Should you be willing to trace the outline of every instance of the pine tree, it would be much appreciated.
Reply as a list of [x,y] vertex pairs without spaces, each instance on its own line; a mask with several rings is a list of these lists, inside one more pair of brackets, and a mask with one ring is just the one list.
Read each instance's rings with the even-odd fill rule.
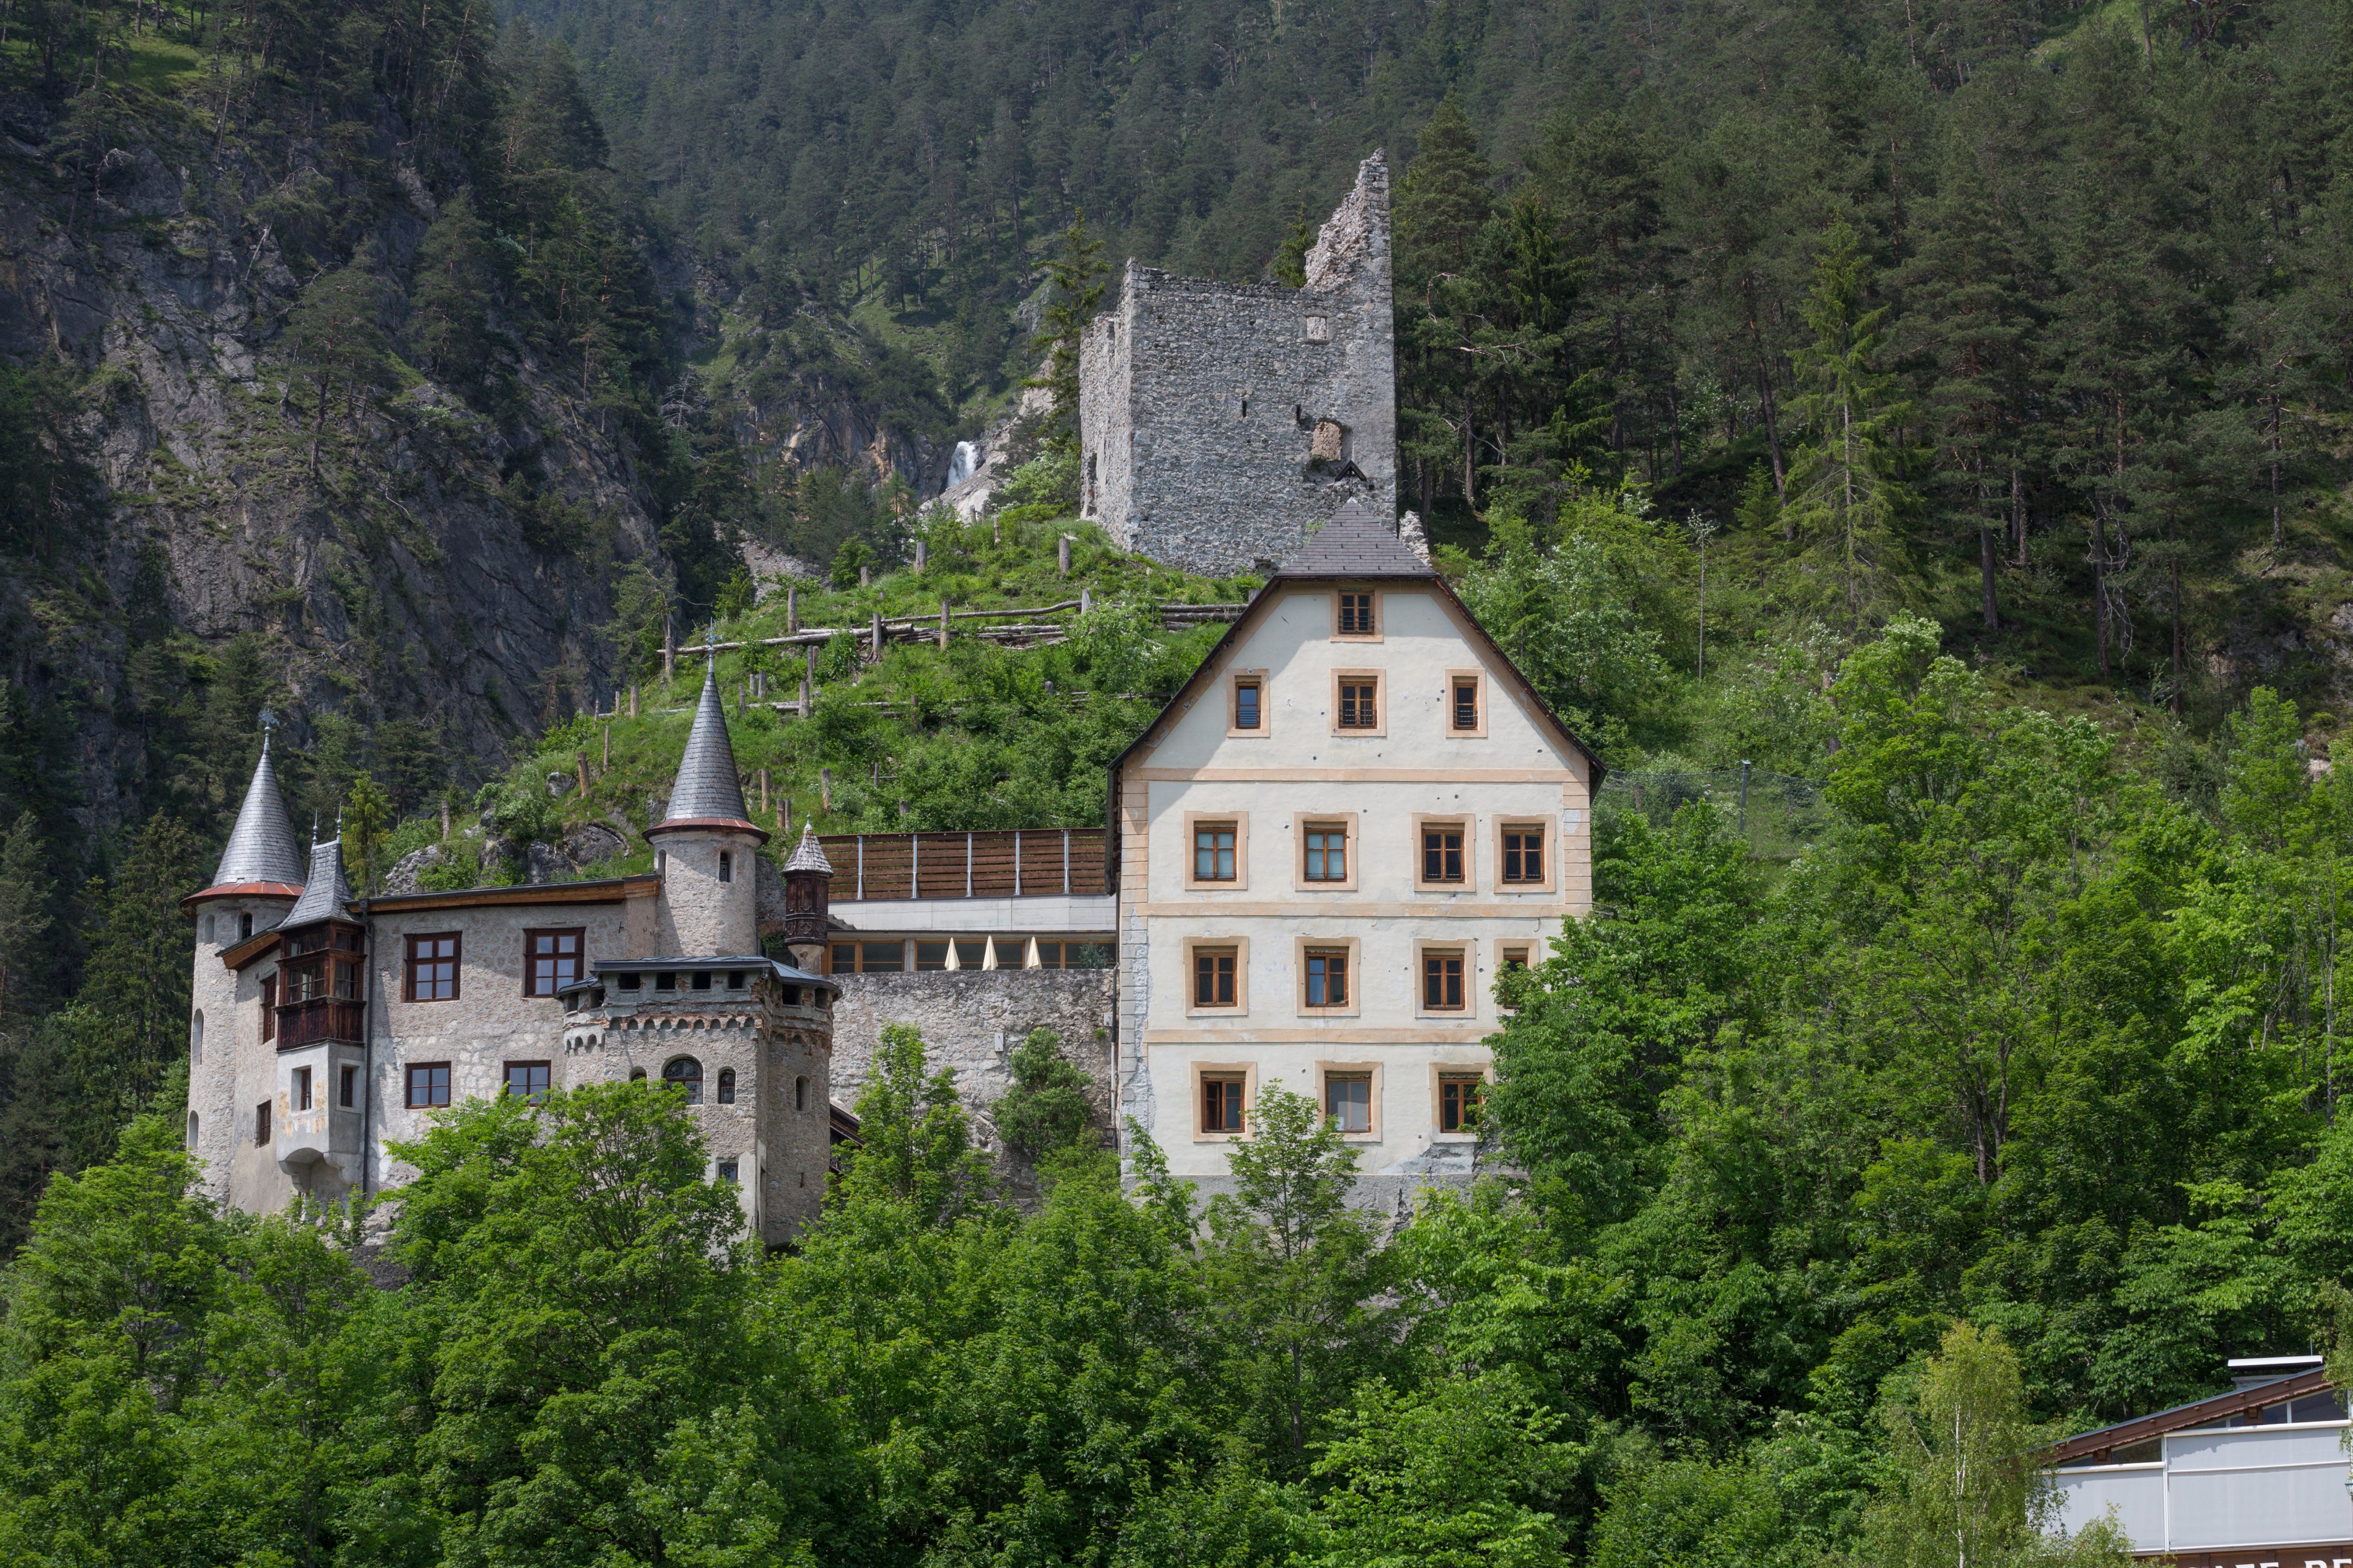
[[1064,231],[1059,254],[1047,266],[1053,297],[1045,309],[1034,348],[1045,350],[1049,361],[1044,374],[1027,384],[1046,389],[1054,404],[1052,430],[1047,440],[1056,449],[1075,455],[1078,445],[1081,342],[1085,327],[1100,308],[1107,288],[1108,268],[1102,259],[1103,241],[1090,232],[1082,212]]
[[297,367],[310,379],[317,404],[308,467],[314,479],[318,475],[320,448],[328,415],[338,392],[344,399],[347,419],[354,419],[361,405],[389,382],[390,343],[380,320],[384,303],[384,285],[360,264],[354,263],[318,279],[306,288],[289,321],[291,352]]

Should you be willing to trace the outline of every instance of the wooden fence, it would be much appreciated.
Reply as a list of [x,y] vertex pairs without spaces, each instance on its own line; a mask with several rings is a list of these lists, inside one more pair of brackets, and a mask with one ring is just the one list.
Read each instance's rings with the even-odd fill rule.
[[832,900],[985,898],[1103,893],[1105,889],[1103,828],[1065,828],[899,834],[848,834],[819,837],[832,870]]

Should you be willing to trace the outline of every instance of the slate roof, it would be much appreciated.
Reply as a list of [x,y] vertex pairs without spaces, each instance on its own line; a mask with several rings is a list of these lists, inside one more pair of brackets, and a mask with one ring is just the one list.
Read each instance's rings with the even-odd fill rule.
[[1275,573],[1279,578],[1435,578],[1434,569],[1399,540],[1396,527],[1358,499],[1350,498]]
[[784,867],[786,872],[811,871],[830,877],[833,870],[814,831],[813,823],[805,822],[803,834],[792,855]]
[[238,815],[209,888],[272,884],[299,889],[306,880],[295,838],[270,758],[269,733],[265,731],[262,751]]
[[302,895],[277,929],[289,930],[330,917],[350,919],[348,908],[354,898],[343,871],[340,837],[312,845],[310,875]]
[[648,831],[694,826],[737,826],[745,831],[765,834],[750,821],[730,740],[723,703],[715,682],[715,659],[706,666],[705,680],[663,821]]

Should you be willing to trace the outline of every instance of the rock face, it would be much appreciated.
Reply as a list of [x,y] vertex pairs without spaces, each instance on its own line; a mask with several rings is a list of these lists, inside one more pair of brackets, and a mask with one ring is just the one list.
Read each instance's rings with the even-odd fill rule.
[[[398,123],[384,118],[343,144],[290,136],[265,146],[215,137],[174,108],[113,128],[96,174],[66,182],[67,140],[40,103],[12,100],[0,106],[0,354],[17,363],[63,360],[85,379],[81,436],[106,489],[92,568],[121,604],[142,571],[157,576],[167,617],[208,647],[251,633],[293,697],[277,701],[299,747],[314,715],[335,710],[364,724],[398,716],[428,722],[454,757],[498,757],[509,741],[613,689],[604,625],[614,573],[633,561],[666,574],[644,485],[625,442],[565,374],[507,339],[501,371],[513,396],[495,421],[433,379],[403,374],[406,388],[330,421],[319,477],[310,474],[311,432],[290,396],[284,321],[309,279],[355,252],[392,286],[388,321],[435,205]],[[114,689],[127,652],[120,618],[92,609],[85,625],[49,632],[28,685]],[[81,769],[92,822],[114,816],[113,778],[137,763],[140,741],[99,703],[84,703]],[[521,485],[596,520],[585,531],[534,542],[506,500]],[[291,211],[323,212],[349,239],[300,259],[280,235]],[[0,611],[25,626],[35,584],[0,572]]]
[[1271,568],[1351,497],[1391,518],[1396,505],[1396,429],[1388,174],[1382,153],[1363,161],[1355,187],[1325,224],[1305,260],[1306,286],[1232,285],[1177,276],[1129,262],[1117,304],[1087,325],[1081,352],[1081,509],[1123,546],[1191,571],[1218,574]]

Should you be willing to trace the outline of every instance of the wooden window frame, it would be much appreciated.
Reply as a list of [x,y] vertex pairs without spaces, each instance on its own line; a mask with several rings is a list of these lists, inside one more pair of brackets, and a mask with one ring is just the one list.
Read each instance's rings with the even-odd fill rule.
[[293,1068],[290,1075],[290,1107],[292,1110],[307,1112],[314,1109],[315,1089],[312,1068],[307,1065]]
[[[459,1001],[463,997],[463,931],[436,931],[424,933],[403,933],[403,1000],[409,1003],[425,1004]],[[417,947],[419,943],[438,942],[447,939],[453,943],[448,961],[451,964],[450,993],[448,996],[421,998],[417,994]],[[440,962],[436,957],[427,962]]]
[[[1520,962],[1531,969],[1542,960],[1543,940],[1537,937],[1505,937],[1493,939],[1493,968],[1487,989],[1492,993],[1512,963],[1514,953],[1520,955]],[[1514,1016],[1518,1009],[1504,1005],[1499,997],[1496,1005],[1499,1017]]]
[[[1332,671],[1330,696],[1330,729],[1335,739],[1379,739],[1387,737],[1391,696],[1384,670],[1366,668],[1336,668]],[[1367,681],[1374,685],[1377,722],[1372,727],[1342,727],[1342,687],[1346,684],[1360,684]]]
[[275,971],[260,977],[259,984],[260,1005],[260,1039],[262,1043],[273,1043],[277,1036],[277,1021],[275,1016],[279,989],[279,977]]
[[[1301,935],[1294,939],[1293,1007],[1300,1017],[1338,1017],[1356,1016],[1361,1014],[1365,974],[1361,960],[1361,939],[1354,937],[1327,938]],[[1348,970],[1346,999],[1339,1005],[1312,1005],[1306,1001],[1310,954],[1319,952],[1345,952]]]
[[1429,1066],[1430,1113],[1430,1134],[1433,1140],[1454,1143],[1474,1143],[1482,1134],[1477,1131],[1443,1131],[1443,1092],[1446,1080],[1478,1079],[1482,1082],[1482,1097],[1493,1090],[1494,1073],[1492,1062],[1472,1061],[1435,1061]]
[[[1484,670],[1477,668],[1446,669],[1441,702],[1440,731],[1445,738],[1455,740],[1486,739],[1489,733],[1489,683]],[[1458,683],[1466,680],[1475,683],[1477,725],[1470,729],[1457,729],[1454,724],[1455,689]]]
[[[1182,978],[1187,1016],[1231,1017],[1245,1015],[1249,1009],[1250,951],[1247,937],[1201,937],[1186,939],[1183,949],[1184,960]],[[1203,949],[1233,952],[1235,958],[1235,1003],[1229,1005],[1199,1005],[1195,984],[1197,976],[1197,952]]]
[[[1227,732],[1229,738],[1263,739],[1271,732],[1271,682],[1268,672],[1262,669],[1236,669],[1229,678],[1227,685],[1229,726]],[[1240,689],[1243,685],[1255,685],[1259,694],[1259,726],[1253,730],[1239,726]]]
[[[1476,941],[1435,938],[1415,941],[1412,980],[1415,1016],[1435,1019],[1470,1019],[1479,1015],[1480,974],[1478,946]],[[1454,1007],[1433,1007],[1428,1003],[1426,964],[1430,956],[1439,954],[1456,956],[1462,961],[1461,1005]]]
[[[1183,814],[1181,847],[1184,887],[1187,891],[1236,892],[1246,890],[1250,884],[1250,814],[1242,811],[1192,811]],[[1231,880],[1203,880],[1196,877],[1196,831],[1199,826],[1231,823],[1235,835],[1235,878]]]
[[[445,1109],[456,1100],[456,1088],[452,1062],[446,1060],[436,1061],[408,1062],[403,1064],[404,1086],[404,1107],[410,1110],[428,1110]],[[416,1098],[417,1072],[431,1072],[437,1068],[448,1076],[446,1089],[448,1098],[438,1105],[430,1100],[431,1086],[428,1079],[427,1100],[420,1101]]]
[[272,1101],[266,1100],[255,1105],[254,1145],[259,1148],[269,1147],[274,1141],[274,1120]]
[[[512,1095],[513,1091],[512,1074],[517,1068],[538,1068],[545,1070],[548,1078],[547,1091],[552,1093],[555,1087],[552,1068],[552,1061],[547,1059],[515,1059],[501,1062],[501,1095]],[[539,1103],[528,1093],[522,1097],[532,1103]]]
[[[1187,1115],[1194,1143],[1226,1143],[1249,1139],[1259,1102],[1257,1063],[1248,1062],[1199,1061],[1189,1064],[1189,1099]],[[1208,1079],[1240,1079],[1243,1087],[1243,1130],[1240,1131],[1208,1131],[1204,1125],[1204,1080]]]
[[523,932],[523,954],[522,995],[534,998],[554,998],[558,993],[554,990],[540,991],[535,989],[537,960],[540,955],[534,950],[538,938],[572,936],[577,944],[574,957],[575,961],[575,981],[587,976],[585,926],[562,928],[526,928]]
[[[1358,889],[1363,856],[1363,845],[1357,811],[1294,813],[1292,825],[1294,847],[1293,864],[1294,891],[1309,893],[1355,892]],[[1338,880],[1310,880],[1307,876],[1307,837],[1311,829],[1324,829],[1337,826],[1346,834],[1346,877]]]
[[[1476,890],[1480,881],[1476,861],[1477,837],[1474,816],[1465,813],[1430,813],[1413,815],[1410,847],[1414,888],[1417,892],[1468,893]],[[1461,881],[1430,880],[1425,877],[1425,831],[1452,827],[1461,830],[1464,876]]]
[[[1556,819],[1542,815],[1515,816],[1498,813],[1493,817],[1493,889],[1502,894],[1551,894],[1556,890],[1558,879],[1559,837]],[[1504,837],[1507,831],[1519,832],[1534,829],[1541,836],[1541,851],[1544,857],[1544,876],[1535,881],[1508,881],[1504,879],[1506,865]]]
[[1318,1061],[1313,1065],[1318,1110],[1329,1120],[1329,1082],[1335,1078],[1369,1079],[1366,1131],[1356,1132],[1342,1131],[1343,1141],[1353,1143],[1379,1143],[1386,1136],[1384,1120],[1385,1087],[1383,1064],[1377,1061]]
[[[1330,598],[1331,637],[1333,640],[1355,643],[1378,643],[1384,640],[1386,623],[1386,595],[1369,585],[1342,584],[1335,586]],[[1349,595],[1361,595],[1369,597],[1373,626],[1371,632],[1343,631],[1342,626],[1343,596]]]

